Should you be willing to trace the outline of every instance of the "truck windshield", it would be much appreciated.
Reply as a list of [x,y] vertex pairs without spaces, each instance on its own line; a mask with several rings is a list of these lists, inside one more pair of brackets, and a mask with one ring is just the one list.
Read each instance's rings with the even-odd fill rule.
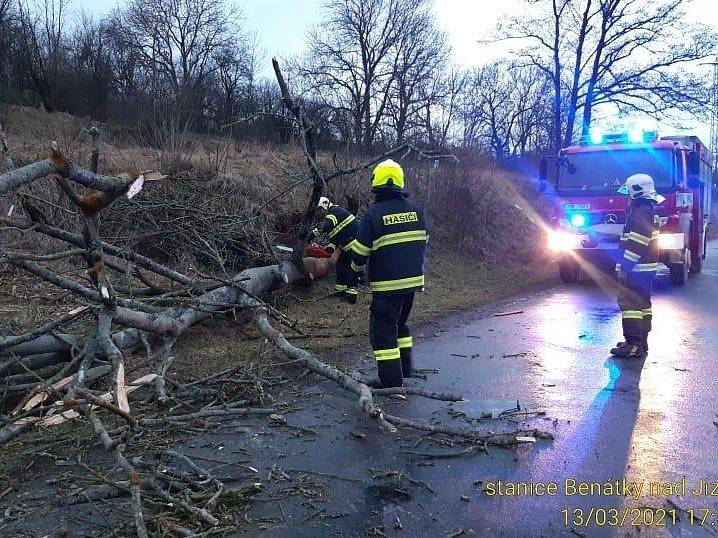
[[571,194],[587,193],[613,195],[631,174],[644,173],[653,177],[657,191],[668,192],[674,184],[675,171],[673,153],[670,149],[661,150],[646,148],[644,149],[618,149],[603,151],[595,151],[566,155],[558,162],[558,193]]

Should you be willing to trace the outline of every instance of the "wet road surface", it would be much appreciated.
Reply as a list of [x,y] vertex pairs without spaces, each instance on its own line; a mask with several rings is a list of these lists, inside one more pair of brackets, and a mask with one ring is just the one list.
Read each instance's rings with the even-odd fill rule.
[[[329,505],[344,515],[326,533],[359,534],[374,517],[380,519],[387,535],[444,536],[462,529],[480,536],[627,536],[714,536],[718,523],[718,496],[689,494],[702,478],[718,482],[718,381],[715,362],[718,357],[718,245],[712,245],[703,274],[691,278],[686,288],[673,287],[664,274],[656,279],[654,329],[650,337],[651,352],[645,361],[614,359],[607,352],[621,337],[620,318],[613,295],[589,282],[555,289],[498,307],[494,312],[524,310],[519,314],[496,318],[490,313],[468,313],[443,325],[422,328],[415,339],[418,367],[441,370],[419,386],[462,394],[468,400],[449,406],[454,417],[460,411],[470,417],[511,408],[518,398],[523,406],[543,409],[548,414],[527,423],[555,433],[555,440],[468,457],[437,460],[414,458],[365,426],[363,417],[349,413],[345,420],[348,430],[368,432],[363,442],[349,442],[341,428],[333,440],[317,440],[312,450],[322,461],[316,468],[364,481],[362,485],[344,484],[346,490],[335,492]],[[400,469],[430,485],[436,494],[416,490],[411,500],[382,496],[367,478],[366,468]],[[567,480],[602,483],[624,478],[645,488],[633,499],[621,495],[564,495]],[[498,480],[542,483],[557,482],[558,496],[487,496],[487,483]],[[459,423],[448,414],[446,405],[415,398],[404,404],[387,404],[395,414]],[[689,491],[649,491],[650,486],[685,479]],[[316,411],[325,416],[335,397],[329,389]],[[286,536],[323,534],[317,526],[303,531],[286,529]],[[405,529],[395,530],[397,516]]]

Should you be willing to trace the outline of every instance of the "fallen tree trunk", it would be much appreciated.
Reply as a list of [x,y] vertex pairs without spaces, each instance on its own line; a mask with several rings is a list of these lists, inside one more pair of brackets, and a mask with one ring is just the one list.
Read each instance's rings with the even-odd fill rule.
[[15,358],[0,363],[0,378],[7,376],[24,372],[28,370],[37,370],[67,361],[70,356],[70,347],[59,351],[55,351],[37,354],[32,354],[28,356]]
[[100,191],[111,192],[121,192],[129,187],[136,178],[128,175],[117,177],[104,176],[85,169],[68,160],[59,150],[58,146],[54,141],[51,146],[51,157],[5,173],[0,176],[0,197],[25,185],[54,173],[60,174],[64,177],[85,187]]
[[[156,318],[142,317],[143,323],[149,319],[155,319],[155,325],[147,324],[142,326],[143,330],[151,330],[159,334],[179,335],[192,326],[216,314],[239,308],[255,308],[259,303],[254,297],[262,295],[296,281],[304,277],[304,273],[291,263],[286,262],[276,265],[247,269],[232,280],[237,284],[224,286],[197,297],[198,305],[191,308],[180,309],[176,308],[164,310]],[[43,359],[37,358],[35,362],[43,367],[70,360],[71,341],[78,348],[82,348],[83,342],[71,336],[61,337],[46,334],[34,340],[5,349],[3,353],[23,357],[29,355],[43,355]],[[126,352],[133,352],[142,347],[142,330],[130,327],[112,335],[112,340],[119,350]],[[116,309],[119,314],[115,319],[120,322],[129,322],[139,325],[137,318],[142,313],[135,313],[122,309]],[[18,369],[11,366],[17,361],[8,361],[0,365],[0,376],[17,373]],[[33,369],[34,362],[29,368]]]
[[48,175],[56,171],[55,167],[50,159],[47,159],[42,161],[36,162],[20,168],[12,170],[0,176],[0,195],[3,195],[37,179]]
[[[26,357],[50,353],[60,353],[64,355],[69,355],[70,351],[73,347],[81,347],[81,341],[77,337],[69,335],[44,334],[29,341],[7,347],[0,352],[0,357],[11,355]],[[0,364],[0,375],[4,374],[3,366]]]
[[28,333],[22,335],[7,337],[0,337],[0,356],[3,350],[27,342],[35,340],[41,336],[51,332],[55,329],[69,322],[74,320],[80,316],[85,314],[90,310],[86,307],[82,307],[67,314],[65,314],[55,320],[44,325]]

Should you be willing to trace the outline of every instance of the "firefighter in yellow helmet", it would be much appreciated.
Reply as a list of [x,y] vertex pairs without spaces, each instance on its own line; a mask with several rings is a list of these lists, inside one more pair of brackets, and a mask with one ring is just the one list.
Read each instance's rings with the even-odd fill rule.
[[412,372],[412,339],[407,323],[413,304],[415,292],[424,290],[425,249],[428,237],[422,208],[410,200],[405,189],[404,172],[399,164],[389,159],[378,164],[374,170],[371,184],[375,199],[360,224],[354,245],[354,252],[351,267],[358,273],[362,273],[368,261],[368,280],[372,293],[372,301],[370,311],[370,340],[377,363],[379,381],[383,387],[402,386],[402,377],[410,377]]

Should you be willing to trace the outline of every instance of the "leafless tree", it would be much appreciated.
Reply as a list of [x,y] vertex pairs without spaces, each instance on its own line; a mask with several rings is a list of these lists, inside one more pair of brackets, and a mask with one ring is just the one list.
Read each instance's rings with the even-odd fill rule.
[[213,68],[212,57],[224,46],[228,46],[232,40],[231,34],[238,12],[236,8],[231,6],[227,7],[219,0],[133,0],[123,13],[125,25],[123,29],[129,42],[135,47],[147,67],[160,73],[169,81],[176,90],[189,87],[203,81]]
[[[229,43],[222,47],[216,54],[214,61],[216,68],[216,77],[217,85],[221,95],[221,102],[219,119],[225,123],[230,122],[235,116],[239,109],[238,102],[241,95],[251,100],[253,92],[252,88],[254,80],[254,52],[251,48],[240,43]],[[252,103],[248,103],[250,108]]]
[[86,12],[82,12],[79,17],[77,23],[69,36],[66,59],[68,72],[62,77],[63,83],[59,85],[65,94],[72,97],[72,109],[75,113],[103,118],[107,115],[109,101],[113,94],[115,83],[112,66],[111,49],[107,44],[108,38],[107,26],[101,22],[97,22]]
[[39,96],[42,104],[49,110],[54,110],[56,106],[57,92],[57,80],[60,76],[64,57],[64,36],[67,12],[68,0],[40,0],[30,3],[24,0],[18,0],[18,19],[17,38],[15,50],[18,54],[18,61],[22,63],[27,70],[23,73],[31,82]]
[[546,138],[546,126],[551,115],[546,113],[550,105],[546,100],[547,84],[536,69],[501,61],[471,71],[467,79],[460,105],[463,127],[464,145],[486,147],[499,159],[522,154],[545,147]]
[[499,26],[500,38],[530,43],[517,51],[520,58],[539,69],[552,85],[553,109],[553,144],[555,148],[571,143],[575,135],[577,120],[581,117],[581,133],[587,134],[596,106],[610,104],[627,111],[636,111],[656,117],[676,109],[694,111],[702,106],[705,87],[680,69],[715,52],[715,34],[702,25],[688,25],[683,8],[689,0],[672,0],[664,2],[645,0],[526,0],[528,15],[510,19]]
[[603,104],[614,104],[621,110],[636,111],[656,117],[672,109],[699,111],[704,109],[707,86],[698,77],[682,72],[681,68],[714,54],[718,43],[715,33],[702,25],[687,25],[683,8],[688,3],[684,0],[674,0],[661,4],[650,2],[628,2],[616,0],[602,0],[599,4],[600,29],[593,45],[592,62],[581,88],[583,100],[583,113],[582,134],[588,134],[594,108]]
[[[384,119],[397,77],[397,66],[404,61],[405,83],[409,85],[410,71],[422,73],[426,69],[418,66],[426,62],[421,58],[413,58],[406,48],[417,41],[410,40],[417,18],[427,13],[427,0],[343,0],[324,4],[326,17],[321,26],[312,30],[309,35],[309,52],[306,59],[297,68],[298,74],[309,82],[316,95],[341,118],[345,117],[351,121],[351,143],[364,151],[370,151]],[[410,99],[406,98],[405,109]]]
[[6,99],[9,93],[10,79],[9,53],[10,45],[11,22],[16,16],[15,4],[14,0],[0,0],[0,95]]
[[420,112],[429,110],[436,105],[445,92],[443,77],[448,64],[450,51],[444,34],[438,30],[429,4],[425,3],[412,13],[404,34],[400,38],[393,50],[394,82],[389,91],[388,110],[392,131],[396,144],[401,144],[406,140],[412,127],[420,125]]
[[468,78],[467,73],[454,67],[437,76],[432,78],[426,90],[427,97],[420,100],[423,108],[419,111],[417,120],[420,130],[425,133],[427,146],[435,148],[444,148],[456,141],[455,132],[460,116],[460,105],[461,97],[465,89]]

